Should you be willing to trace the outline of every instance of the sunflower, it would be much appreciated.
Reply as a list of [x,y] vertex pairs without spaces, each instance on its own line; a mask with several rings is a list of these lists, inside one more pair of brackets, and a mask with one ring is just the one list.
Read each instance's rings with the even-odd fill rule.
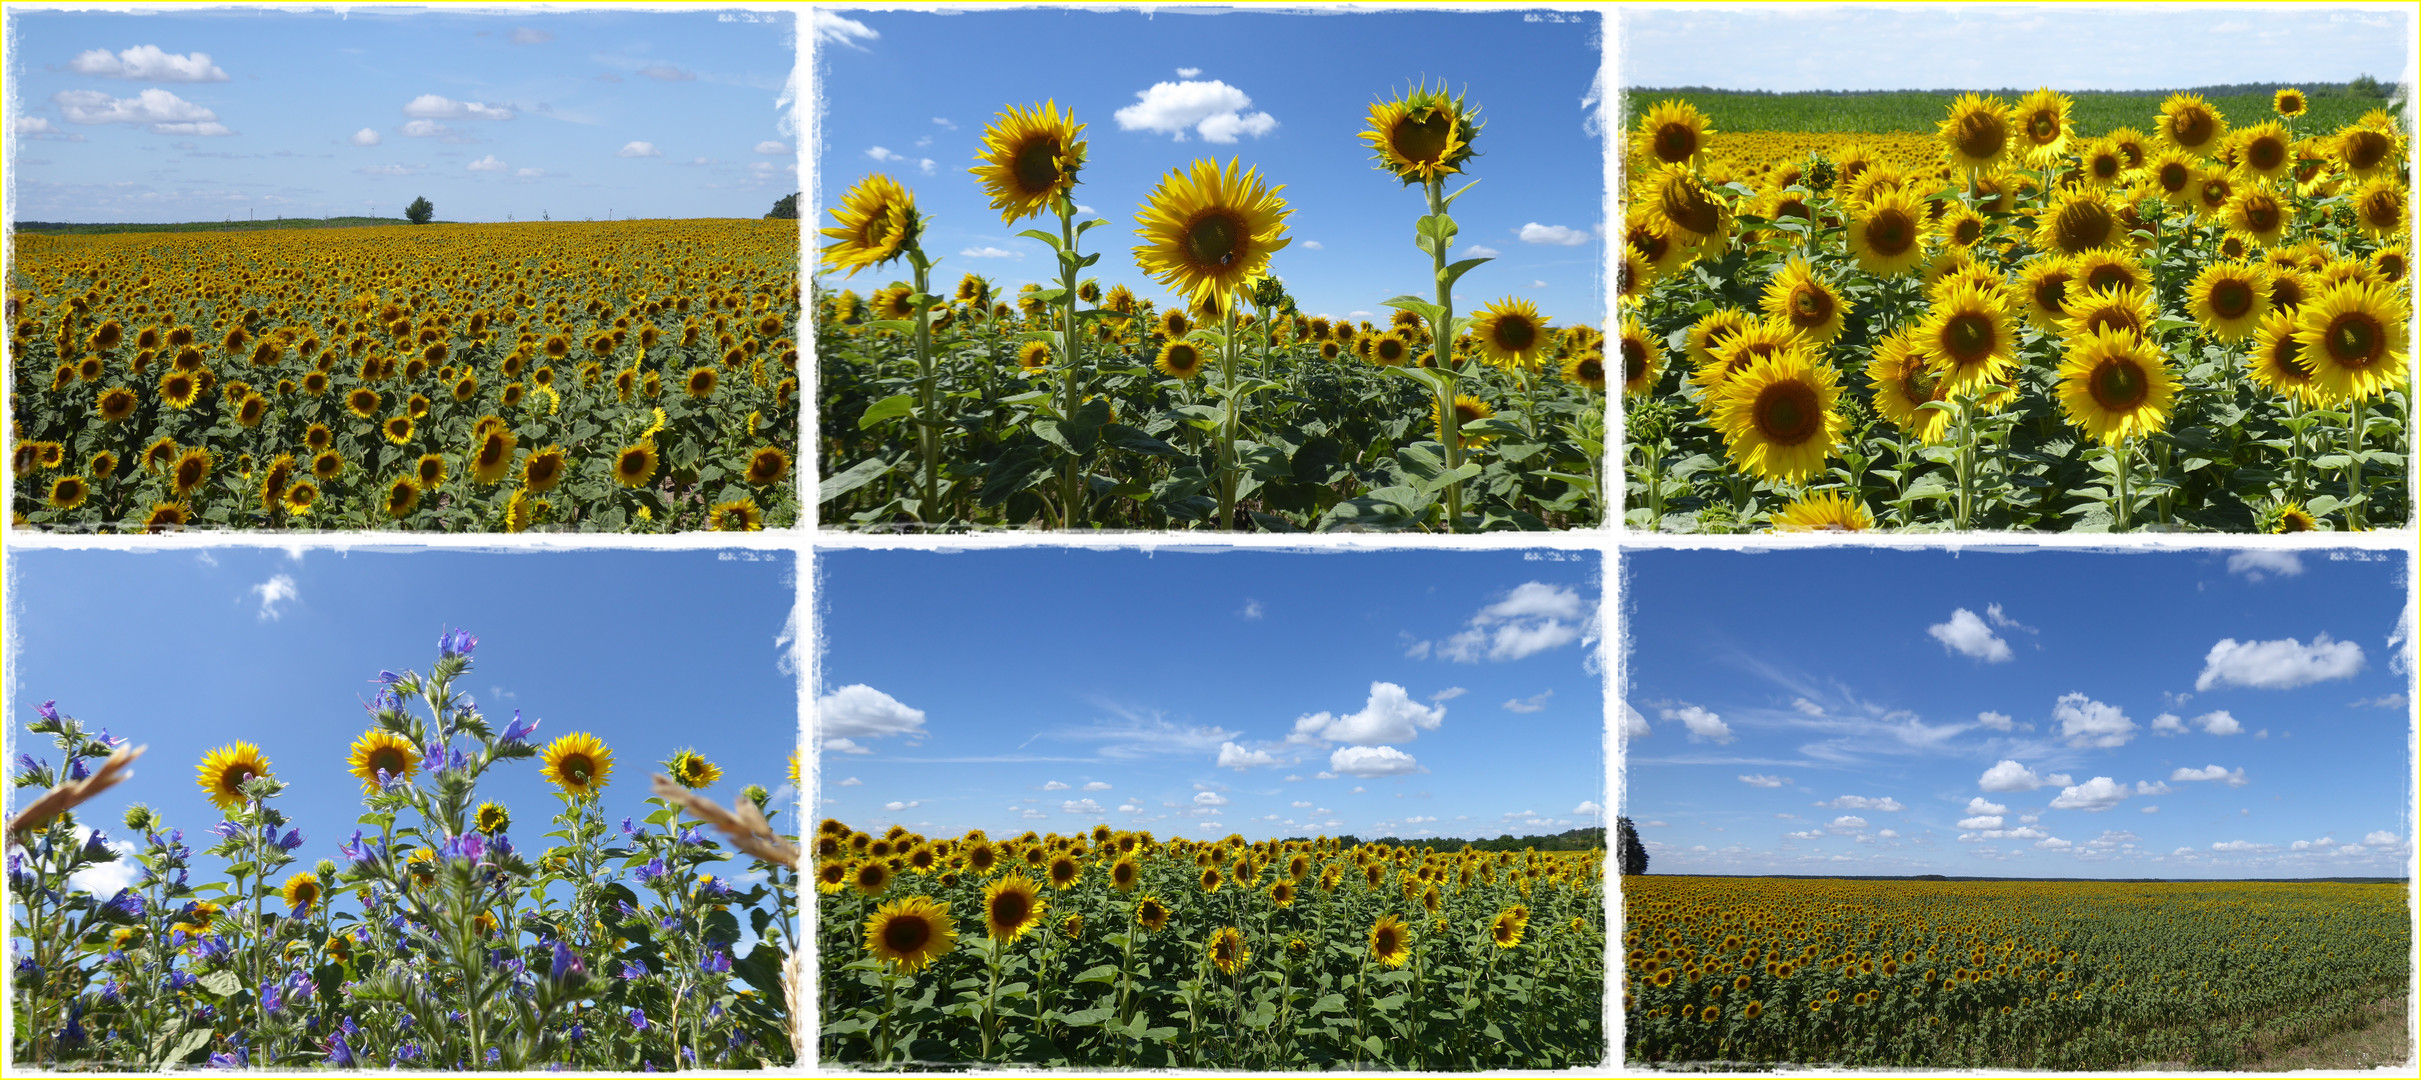
[[2401,239],[2410,226],[2405,187],[2391,177],[2382,176],[2367,183],[2353,194],[2352,206],[2357,224],[2365,235],[2384,241]]
[[541,778],[556,785],[566,793],[576,796],[588,796],[602,789],[609,782],[612,766],[612,756],[606,744],[586,732],[574,732],[556,739],[543,750]]
[[1037,883],[1020,871],[1002,877],[986,887],[983,899],[987,936],[996,941],[1013,941],[1040,923],[1048,904],[1040,897]]
[[1046,370],[1052,358],[1052,348],[1047,340],[1036,339],[1027,341],[1020,345],[1015,358],[1022,372],[1030,374],[1038,374]]
[[568,462],[566,453],[560,446],[550,445],[531,453],[524,458],[522,469],[524,486],[529,490],[543,492],[554,488],[568,472]]
[[1817,344],[1830,343],[1841,333],[1848,308],[1835,286],[1821,278],[1805,258],[1793,256],[1769,282],[1763,294],[1763,308],[1769,318],[1787,323],[1806,339]]
[[2260,264],[2213,262],[2206,265],[2188,286],[2187,296],[2191,312],[2204,331],[2221,341],[2237,342],[2254,333],[2269,311],[2269,274]]
[[2323,403],[2318,388],[2313,381],[2314,372],[2301,357],[2302,346],[2297,336],[2299,324],[2298,312],[2293,309],[2273,308],[2261,319],[2254,349],[2248,360],[2250,373],[2254,380],[2283,396],[2299,399],[2308,404]]
[[[1491,441],[1495,436],[1464,434],[1463,427],[1495,415],[1494,408],[1478,398],[1459,394],[1454,397],[1453,406],[1456,418],[1458,439],[1461,447],[1470,448]],[[1437,403],[1433,401],[1431,407],[1433,433],[1442,444],[1446,439],[1443,416]]]
[[2125,153],[2114,140],[2106,136],[2088,141],[2080,153],[2079,166],[2085,182],[2093,186],[2107,188],[2117,184],[2130,167]]
[[1039,107],[1006,109],[985,131],[983,149],[976,155],[980,164],[968,171],[977,177],[1006,224],[1039,214],[1058,200],[1069,196],[1085,163],[1087,143],[1078,140],[1086,125],[1074,123],[1072,110],[1062,115],[1052,99]]
[[2407,250],[2403,242],[2382,247],[2373,252],[2370,261],[2370,266],[2380,280],[2390,284],[2402,284],[2410,272]]
[[1264,275],[1271,255],[1289,245],[1284,219],[1291,214],[1277,194],[1285,186],[1267,187],[1255,168],[1238,173],[1238,162],[1233,158],[1223,170],[1214,160],[1197,160],[1188,171],[1171,170],[1152,191],[1136,218],[1144,244],[1132,250],[1140,268],[1169,290],[1190,301],[1228,297]]
[[2171,206],[2183,210],[2194,209],[2193,190],[2198,173],[2194,156],[2169,148],[2156,154],[2144,168],[2143,177],[2145,184]]
[[2290,501],[2279,505],[2262,516],[2263,531],[2267,533],[2280,534],[2316,531],[2320,525],[2317,519],[2301,502]]
[[207,753],[199,766],[197,782],[208,794],[209,800],[222,811],[232,812],[244,804],[247,797],[241,788],[245,782],[257,778],[269,778],[269,762],[261,756],[260,749],[253,743],[238,741]]
[[1549,320],[1539,316],[1536,306],[1531,301],[1508,297],[1487,305],[1473,320],[1470,330],[1476,339],[1481,357],[1501,367],[1528,366],[1536,364],[1543,355],[1543,349],[1553,341],[1553,331],[1546,325]]
[[685,788],[692,790],[699,790],[707,787],[719,780],[722,774],[719,768],[692,749],[683,748],[662,764],[671,778]]
[[624,447],[617,453],[612,466],[612,474],[615,481],[626,489],[644,487],[656,474],[659,460],[657,448],[651,440]]
[[[2248,242],[2266,247],[2276,245],[2285,235],[2289,222],[2289,212],[2276,190],[2264,185],[2248,184],[2236,190],[2225,207],[2225,224],[2231,234]],[[2396,188],[2396,194],[2400,197],[2402,188]]]
[[712,367],[699,367],[691,370],[684,379],[684,390],[690,397],[703,400],[712,398],[718,381],[718,371]]
[[1249,964],[1252,954],[1242,934],[1237,928],[1231,926],[1215,929],[1205,943],[1205,955],[1222,974],[1234,976]]
[[1083,875],[1083,864],[1071,855],[1064,852],[1050,859],[1045,871],[1048,882],[1054,889],[1065,890],[1079,883]]
[[1166,928],[1171,918],[1170,910],[1154,896],[1146,895],[1137,902],[1135,909],[1135,921],[1140,927],[1149,932],[1158,932]]
[[828,270],[845,270],[851,278],[860,270],[894,260],[915,244],[922,224],[911,193],[887,175],[879,173],[868,175],[844,195],[842,205],[831,209],[837,226],[820,230],[821,234],[834,240],[820,251],[823,267]]
[[190,407],[199,397],[201,390],[200,381],[194,374],[180,370],[173,370],[162,377],[158,390],[161,399],[172,407],[180,410]]
[[861,896],[878,896],[889,888],[895,876],[890,865],[883,857],[872,857],[861,860],[850,869],[849,883]]
[[2070,269],[2082,288],[2088,290],[2106,290],[2124,286],[2148,289],[2153,283],[2140,262],[2124,248],[2099,248],[2071,257]]
[[745,481],[751,485],[764,486],[777,483],[787,476],[790,466],[789,456],[778,447],[764,446],[752,452],[745,470]]
[[1754,321],[1713,349],[1711,362],[1694,373],[1690,379],[1710,394],[1733,376],[1758,360],[1795,347],[1815,348],[1786,323],[1771,318]]
[[1594,347],[1573,353],[1567,357],[1559,368],[1559,372],[1565,380],[1593,392],[1604,393],[1606,384],[1602,353]]
[[1376,921],[1367,935],[1372,957],[1389,968],[1400,967],[1411,958],[1411,929],[1394,914],[1387,914]]
[[1938,134],[1944,143],[1943,155],[1952,167],[1970,172],[1987,171],[2004,161],[2010,154],[2014,137],[2012,115],[2009,107],[1996,96],[1965,94],[1953,101],[1946,119],[1939,122]]
[[2112,327],[2100,327],[2071,339],[2065,358],[2058,368],[2058,397],[2068,420],[2105,445],[2116,445],[2126,438],[2154,434],[2165,426],[2178,385],[2162,353],[2139,336]]
[[53,481],[48,499],[49,504],[56,509],[73,510],[83,505],[89,495],[89,486],[86,480],[79,475],[69,474],[57,478]]
[[104,421],[113,423],[125,420],[134,413],[139,404],[138,395],[131,389],[124,387],[112,387],[101,392],[96,399],[96,409]]
[[2329,143],[2329,155],[2337,160],[2347,177],[2355,181],[2367,181],[2392,174],[2400,155],[2402,137],[2395,133],[2397,125],[2392,120],[2375,125],[2363,121],[2340,130]]
[[1876,411],[1907,434],[1928,445],[1941,442],[1950,422],[1949,411],[1920,408],[1927,403],[1947,399],[1941,375],[1917,344],[1915,327],[1903,327],[1882,339],[1865,368]]
[[306,916],[318,902],[322,893],[321,883],[316,875],[310,872],[300,872],[288,878],[280,890],[280,895],[288,905],[292,915],[296,917]]
[[1727,246],[1735,212],[1725,198],[1709,188],[1697,174],[1683,166],[1664,166],[1644,180],[1644,190],[1652,192],[1655,211],[1664,230],[1679,245],[1701,249],[1699,254],[1718,254]]
[[2141,337],[2149,333],[2152,311],[2149,293],[2139,288],[2123,287],[2112,290],[2072,293],[2065,306],[2068,314],[2063,323],[2063,337],[2075,340],[2105,329],[2125,330]]
[[2222,167],[2207,167],[2197,171],[2193,182],[2189,189],[2189,201],[2185,207],[2213,219],[2223,219],[2235,195],[2237,186],[2228,171]]
[[2017,124],[2017,146],[2036,167],[2056,166],[2063,155],[2068,155],[2068,137],[2076,128],[2067,114],[2075,105],[2067,96],[2046,88],[2017,99],[2017,107],[2009,110]]
[[1796,347],[1761,359],[1726,381],[1714,395],[1713,421],[1725,437],[1733,460],[1747,471],[1766,478],[1802,482],[1820,471],[1848,425],[1833,408],[1838,395],[1837,378],[1831,366],[1820,362],[1811,351]]
[[413,475],[424,491],[431,490],[443,485],[448,475],[445,459],[441,454],[423,454],[415,463]]
[[214,466],[214,456],[207,448],[195,447],[184,451],[169,469],[170,479],[175,495],[181,499],[202,487],[208,480]]
[[382,403],[381,397],[377,391],[365,387],[352,390],[346,395],[346,408],[355,416],[362,419],[372,419],[376,417]]
[[2406,382],[2405,317],[2396,288],[2381,283],[2350,281],[2329,288],[2298,311],[2297,339],[2303,360],[2311,366],[2317,395],[2332,402],[2363,401],[2400,387]]
[[319,498],[319,488],[312,480],[304,479],[291,484],[286,490],[283,502],[284,510],[291,515],[307,514],[313,507]]
[[1973,209],[1963,204],[1952,204],[1935,224],[1937,234],[1953,249],[1969,249],[1983,240],[1989,225],[1989,221]]
[[1509,949],[1516,947],[1522,942],[1526,929],[1527,919],[1514,909],[1506,909],[1491,920],[1489,932],[1490,941],[1500,948]]
[[1697,165],[1703,163],[1709,136],[1716,133],[1709,120],[1687,101],[1667,100],[1652,107],[1639,120],[1637,138],[1661,164]]
[[1928,228],[1928,219],[1921,199],[1911,191],[1894,190],[1879,195],[1876,199],[1857,208],[1849,224],[1849,245],[1861,268],[1872,274],[1888,277],[1904,274],[1917,267],[1923,258]]
[[408,516],[417,509],[421,495],[420,489],[409,476],[395,478],[390,484],[382,500],[381,509],[389,518],[400,519]]
[[2016,334],[1997,295],[1968,285],[1937,300],[1917,329],[1916,343],[1940,371],[1945,395],[2000,382],[2016,361]]
[[1717,352],[1732,338],[1757,325],[1759,318],[1737,308],[1721,307],[1700,316],[1687,330],[1685,341],[1685,356],[1694,367],[1703,367],[1715,363]]
[[1207,367],[1208,359],[1199,348],[1190,342],[1181,340],[1170,340],[1163,346],[1152,366],[1165,375],[1179,379],[1190,379],[1200,374]]
[[763,515],[751,496],[738,499],[716,504],[710,510],[708,517],[709,529],[716,531],[761,531],[763,527]]
[[1216,865],[1206,865],[1201,867],[1197,882],[1205,893],[1216,893],[1225,881],[1225,877]]
[[1801,496],[1773,515],[1771,524],[1774,531],[1861,532],[1873,528],[1875,522],[1862,503],[1855,498],[1838,492]]
[[491,801],[483,801],[476,809],[473,819],[474,828],[479,832],[490,834],[500,833],[510,828],[511,820],[509,809],[502,804]]
[[2286,173],[2292,164],[2290,137],[2282,126],[2273,121],[2240,130],[2236,137],[2237,168],[2246,175],[2264,181],[2274,182]]
[[2065,188],[2056,193],[2036,226],[2037,247],[2072,255],[2125,242],[2128,236],[2116,208],[2101,190],[2089,188]]
[[2055,331],[2067,317],[2066,305],[2068,297],[2077,284],[2072,261],[2067,257],[2052,254],[2039,256],[2022,265],[2018,272],[2018,288],[2026,300],[2022,315],[2039,330]]
[[1447,94],[1443,83],[1434,91],[1423,80],[1394,100],[1370,105],[1367,117],[1368,128],[1357,136],[1371,146],[1380,169],[1393,173],[1405,184],[1426,183],[1456,172],[1474,155],[1471,144],[1482,125],[1474,120],[1478,109],[1467,106],[1464,96]]
[[2156,133],[2167,145],[2197,157],[2208,157],[2220,144],[2228,129],[2224,115],[2197,94],[2181,93],[2170,96],[2161,106],[2156,122]]
[[955,948],[957,933],[956,925],[945,904],[929,897],[910,896],[883,904],[865,922],[865,943],[867,951],[877,960],[890,963],[894,972],[915,973]]

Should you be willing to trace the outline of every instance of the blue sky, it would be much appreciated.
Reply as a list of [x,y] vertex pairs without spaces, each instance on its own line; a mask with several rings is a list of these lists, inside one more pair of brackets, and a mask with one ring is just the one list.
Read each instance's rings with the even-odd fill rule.
[[[1412,246],[1412,221],[1425,212],[1419,191],[1375,170],[1361,132],[1370,106],[1425,76],[1468,90],[1486,122],[1469,175],[1483,181],[1455,204],[1464,255],[1501,254],[1457,285],[1466,307],[1511,295],[1531,299],[1559,325],[1598,321],[1602,306],[1603,141],[1595,132],[1602,21],[1596,12],[1200,12],[1171,7],[1149,14],[1034,9],[950,14],[818,10],[815,36],[823,107],[818,152],[822,205],[829,207],[868,172],[884,171],[910,186],[932,223],[924,247],[943,261],[937,281],[978,272],[1010,290],[1055,274],[1048,249],[1003,224],[968,171],[997,112],[1054,100],[1084,124],[1089,153],[1076,200],[1110,223],[1084,238],[1104,287],[1121,282],[1164,307],[1169,299],[1133,263],[1135,212],[1161,176],[1201,158],[1238,159],[1284,189],[1293,241],[1271,264],[1305,311],[1317,314],[1389,313],[1380,302],[1408,291],[1428,295],[1428,257]],[[863,291],[907,274],[903,265],[847,283]]]
[[1688,86],[1768,91],[1942,89],[2154,90],[2268,81],[2345,82],[2365,72],[2383,81],[2406,81],[2413,33],[2411,6],[2088,4],[2026,5],[1726,5],[1718,7],[1625,6],[1620,13],[1622,81],[1625,86],[1668,88]]
[[2403,874],[2411,858],[2413,641],[2407,556],[2375,551],[1965,553],[1832,549],[1765,553],[1648,551],[1627,555],[1625,812],[1639,824],[1656,872],[2209,878]]
[[[239,738],[260,745],[274,775],[291,785],[279,803],[305,832],[304,861],[335,857],[361,811],[361,782],[347,771],[348,747],[369,725],[362,706],[380,669],[430,671],[441,631],[458,625],[480,637],[473,669],[459,686],[499,725],[517,709],[541,721],[534,742],[584,730],[604,739],[615,758],[604,807],[610,820],[643,813],[649,775],[672,751],[692,746],[725,771],[708,793],[728,806],[745,784],[764,785],[787,810],[787,760],[796,743],[798,696],[783,636],[795,605],[794,556],[778,552],[385,552],[232,548],[144,552],[29,550],[10,553],[10,748],[60,763],[55,746],[22,730],[40,702],[149,747],[133,776],[83,815],[118,840],[122,807],[146,802],[197,841],[221,817],[194,779],[204,754]],[[480,792],[515,811],[514,839],[534,850],[557,806],[534,758],[499,765],[483,778]],[[218,869],[204,857],[194,871],[200,882]]]
[[852,550],[819,553],[821,813],[869,830],[900,822],[925,833],[1083,831],[1101,822],[1173,836],[1520,836],[1597,824],[1605,783],[1603,683],[1596,656],[1599,556],[1581,552],[1373,552],[997,549],[949,553]]
[[788,13],[697,10],[480,13],[356,7],[343,12],[205,10],[134,14],[11,10],[9,58],[18,153],[10,165],[18,220],[98,222],[203,220],[364,214],[397,217],[414,196],[427,196],[445,222],[624,217],[759,217],[798,184],[785,95],[797,60],[796,18]]

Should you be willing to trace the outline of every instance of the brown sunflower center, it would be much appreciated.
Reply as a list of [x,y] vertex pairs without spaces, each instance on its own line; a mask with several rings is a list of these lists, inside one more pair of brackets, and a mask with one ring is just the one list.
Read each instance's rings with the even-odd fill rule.
[[1062,175],[1059,163],[1060,149],[1056,140],[1044,138],[1030,141],[1018,149],[1012,159],[1011,169],[1020,187],[1028,193],[1046,192],[1060,181]]
[[1939,377],[1930,366],[1921,362],[1911,362],[1903,370],[1902,376],[1898,381],[1902,395],[1911,406],[1936,399]]
[[933,936],[933,926],[921,916],[900,915],[889,920],[883,928],[882,937],[887,948],[894,953],[911,954],[920,951]]
[[1863,230],[1868,247],[1880,255],[1888,257],[1903,254],[1914,244],[1916,235],[1915,222],[1905,213],[1896,209],[1882,211],[1867,222]]
[[176,485],[181,488],[191,488],[200,484],[206,474],[206,467],[200,460],[188,458],[179,463],[176,475]]
[[645,452],[638,450],[626,450],[618,458],[616,468],[618,474],[628,476],[637,476],[647,471],[648,465]]
[[1957,222],[1953,229],[1952,237],[1955,242],[1963,246],[1971,245],[1980,240],[1983,224],[1978,218],[1963,218]]
[[2366,170],[2376,167],[2389,153],[2392,143],[2385,134],[2363,127],[2354,131],[2341,141],[2341,154],[2346,165],[2353,170]]
[[2365,368],[2379,361],[2386,336],[2383,327],[2369,315],[2361,312],[2349,312],[2335,317],[2327,327],[2326,341],[2331,360],[2343,367]]
[[1721,227],[1720,210],[1710,194],[1691,178],[1679,177],[1664,185],[1659,194],[1660,209],[1666,218],[1682,229],[1696,236],[1711,236]]
[[1960,152],[1971,159],[1988,160],[1999,156],[2005,147],[2008,133],[2000,118],[1983,111],[1972,112],[1961,118],[1954,141]]
[[594,760],[583,754],[570,754],[561,759],[558,765],[558,774],[574,784],[587,784],[597,768]]
[[1795,446],[1813,437],[1822,426],[1822,406],[1815,388],[1802,381],[1794,379],[1776,383],[1760,390],[1751,414],[1758,430],[1768,441],[1785,446]]
[[2252,140],[2245,147],[2245,161],[2250,168],[2266,171],[2274,170],[2282,165],[2285,159],[2286,147],[2281,141],[2270,137],[2263,137]]
[[2394,190],[2382,187],[2373,191],[2357,203],[2358,214],[2365,223],[2381,229],[2392,229],[2401,217],[2401,208]]
[[2063,251],[2080,252],[2107,245],[2115,221],[2106,207],[2096,201],[2079,201],[2062,208],[2053,224],[2055,242]]
[[2236,279],[2227,279],[2216,283],[2210,294],[2210,302],[2213,309],[2220,317],[2227,319],[2240,319],[2253,308],[2255,300],[2254,290],[2251,283]]
[[1952,362],[1961,367],[1973,365],[1988,358],[1996,341],[1997,335],[1990,319],[1981,313],[1968,312],[1956,315],[1945,323],[1940,338],[1941,344]]
[[[1578,381],[1591,384],[1602,384],[1604,377],[1602,362],[1594,357],[1583,357],[1576,366],[1575,373]],[[1626,371],[1627,377],[1635,377]],[[1626,368],[1628,363],[1626,356]]]
[[2258,195],[2247,199],[2244,205],[2245,221],[2252,231],[2265,234],[2279,228],[2282,215],[2277,203],[2267,195]]
[[1821,325],[1830,319],[1834,308],[1831,297],[1827,291],[1809,282],[1794,289],[1789,298],[1793,324],[1804,327]]
[[2090,334],[2107,329],[2125,330],[2140,336],[2143,328],[2140,318],[2136,312],[2122,305],[2110,304],[2098,308],[2087,318],[2083,333]]
[[[1444,110],[1432,109],[1420,116],[1408,115],[1398,121],[1390,133],[1390,144],[1395,154],[1405,161],[1416,165],[1440,163],[1452,139],[1454,127],[1453,117]],[[1658,142],[1659,156],[1669,162],[1681,159],[1664,156],[1666,148],[1666,135],[1660,131]]]
[[1656,153],[1659,159],[1667,164],[1683,162],[1698,150],[1698,133],[1691,125],[1675,121],[1665,123],[1657,131],[1655,138]]
[[1028,899],[1019,892],[1009,891],[1000,894],[993,899],[990,906],[991,919],[997,926],[1012,927],[1023,925],[1032,910]]
[[2224,179],[2214,178],[2204,182],[2200,189],[2200,197],[2207,206],[2216,207],[2224,205],[2228,200],[2231,193],[2231,187]]
[[1538,327],[1527,318],[1519,315],[1508,315],[1498,320],[1493,331],[1495,342],[1501,350],[1516,352],[1527,351],[1535,344],[1538,334]]
[[2092,371],[2088,383],[2091,394],[2102,408],[2116,412],[2130,411],[2143,403],[2150,393],[2149,380],[2139,363],[2130,357],[2114,357],[2103,361]]
[[2123,164],[2117,154],[2105,152],[2094,156],[2090,166],[2092,173],[2098,178],[2106,181],[2115,178],[2123,168]]
[[1620,344],[1625,371],[1625,383],[1636,382],[1645,376],[1648,368],[1648,352],[1646,343],[1626,336]]
[[1229,266],[1243,255],[1241,243],[1248,234],[1243,222],[1224,209],[1215,209],[1205,212],[1187,224],[1180,241],[1191,265],[1199,269]]
[[2189,149],[2200,147],[2214,135],[2215,120],[2211,114],[2201,109],[2191,109],[2172,116],[2170,123],[2171,138],[2180,146]]
[[221,789],[229,794],[240,794],[242,785],[256,775],[249,767],[240,765],[228,767],[222,774]]
[[2308,382],[2312,376],[2312,372],[2302,358],[2300,341],[2292,335],[2285,335],[2280,337],[2272,348],[2269,367],[2273,376],[2279,380],[2298,383]]
[[2036,142],[2048,142],[2059,134],[2060,126],[2058,117],[2050,111],[2037,111],[2028,119],[2028,133]]

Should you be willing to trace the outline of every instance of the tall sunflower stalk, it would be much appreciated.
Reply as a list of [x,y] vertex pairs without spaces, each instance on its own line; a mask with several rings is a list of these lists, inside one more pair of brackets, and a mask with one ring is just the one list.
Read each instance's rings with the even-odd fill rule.
[[1036,422],[1037,433],[1067,453],[1061,468],[1061,528],[1080,527],[1089,500],[1081,458],[1092,443],[1091,429],[1082,426],[1079,416],[1086,384],[1081,354],[1081,319],[1096,313],[1078,311],[1079,274],[1100,257],[1081,255],[1077,243],[1083,232],[1107,222],[1100,219],[1077,222],[1079,210],[1071,194],[1086,160],[1086,143],[1077,139],[1086,125],[1074,123],[1072,112],[1061,113],[1052,99],[1039,106],[1005,109],[986,130],[984,144],[970,173],[978,178],[1005,224],[1011,225],[1051,209],[1061,225],[1057,235],[1034,228],[1018,233],[1051,246],[1056,256],[1061,286],[1033,294],[1036,301],[1053,307],[1058,318],[1056,330],[1028,332],[1029,339],[1054,341],[1062,366],[1058,419]]
[[931,293],[929,273],[935,262],[924,254],[918,241],[927,220],[917,211],[912,193],[884,173],[866,176],[844,196],[842,205],[831,210],[839,225],[820,231],[835,240],[820,252],[825,270],[847,270],[849,277],[870,266],[879,266],[905,256],[911,265],[914,281],[907,300],[918,379],[912,422],[916,428],[921,466],[922,488],[917,517],[930,523],[939,509],[939,451],[940,423],[933,400],[939,375],[931,355],[931,309],[942,301]]
[[1422,184],[1427,213],[1416,221],[1415,247],[1431,256],[1432,301],[1405,294],[1386,301],[1387,306],[1413,312],[1428,321],[1437,359],[1434,369],[1410,366],[1390,368],[1424,382],[1435,394],[1446,468],[1443,485],[1448,531],[1462,531],[1463,450],[1455,388],[1461,372],[1453,348],[1464,323],[1454,317],[1452,289],[1461,276],[1488,259],[1477,258],[1448,262],[1447,256],[1459,228],[1449,214],[1452,204],[1475,180],[1448,196],[1444,189],[1445,177],[1461,172],[1474,153],[1471,144],[1481,126],[1465,95],[1449,95],[1444,84],[1432,91],[1424,80],[1393,100],[1370,106],[1367,129],[1358,136],[1374,149],[1379,168],[1396,176],[1405,185]]

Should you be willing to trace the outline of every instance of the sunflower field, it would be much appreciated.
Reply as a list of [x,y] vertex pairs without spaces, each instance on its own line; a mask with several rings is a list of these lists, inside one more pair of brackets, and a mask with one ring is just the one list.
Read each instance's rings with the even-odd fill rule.
[[1575,1067],[1605,1058],[1603,852],[1446,852],[1335,839],[1203,842],[1095,827],[1091,835],[927,838],[897,826],[879,838],[827,819],[817,832],[820,1060],[871,1065],[1008,1063],[1087,1068],[1454,1070]]
[[2411,922],[2402,885],[2283,882],[1934,882],[1633,877],[1623,879],[1625,1059],[1633,1063],[1770,1062],[1857,1067],[2092,1071],[2128,1068],[2220,1069],[2359,1025],[2364,1007],[2411,992]]
[[[477,638],[450,630],[429,673],[380,671],[369,723],[346,759],[315,766],[351,772],[365,793],[349,838],[291,819],[277,804],[286,787],[259,745],[236,740],[202,759],[196,779],[225,817],[192,836],[144,804],[123,810],[124,842],[110,840],[117,823],[72,812],[122,779],[142,749],[44,703],[27,729],[54,742],[61,764],[21,752],[13,778],[22,809],[9,825],[7,866],[12,922],[12,1061],[50,1069],[211,1067],[634,1071],[786,1068],[796,1059],[791,960],[796,953],[797,849],[775,830],[765,788],[746,786],[730,810],[696,791],[723,780],[721,768],[686,749],[663,761],[653,797],[608,807],[615,754],[592,734],[570,732],[542,745],[519,713],[499,727],[457,690],[471,669]],[[558,797],[550,818],[521,825],[544,839],[526,847],[513,841],[514,810],[478,795],[483,775],[534,758]],[[123,859],[136,862],[133,884],[104,897],[70,884],[76,873]]]
[[1625,524],[1663,531],[1937,529],[2258,531],[2357,530],[2410,524],[2410,157],[2400,106],[2321,127],[2299,90],[2267,97],[2265,115],[2229,117],[2196,94],[2172,94],[2137,127],[2081,130],[2067,96],[2044,89],[2012,101],[1969,93],[1952,100],[1933,131],[1884,134],[1721,130],[1691,103],[1668,99],[1644,110],[1626,142],[1625,239],[1618,276],[1627,428]]
[[798,430],[796,229],[779,221],[649,221],[290,230],[211,234],[18,235],[5,309],[11,333],[13,520],[17,527],[122,533],[190,528],[352,530],[657,532],[795,525],[799,509],[792,472]]
[[1107,220],[1080,220],[1073,193],[1088,155],[1082,125],[1050,103],[1000,112],[972,172],[1008,225],[1045,214],[1054,225],[1018,234],[1051,250],[1058,283],[1005,296],[978,274],[944,286],[919,241],[927,224],[909,190],[885,174],[869,175],[845,194],[821,254],[827,278],[905,260],[910,277],[860,293],[819,281],[816,294],[822,523],[869,530],[1005,527],[1160,529],[1473,531],[1591,526],[1601,521],[1599,464],[1604,448],[1602,332],[1586,325],[1557,327],[1529,301],[1506,297],[1457,316],[1451,286],[1485,259],[1448,259],[1458,228],[1449,212],[1482,125],[1467,98],[1423,85],[1371,108],[1364,139],[1388,177],[1423,194],[1411,236],[1434,295],[1393,297],[1385,326],[1302,313],[1276,273],[1292,212],[1269,177],[1205,159],[1168,172],[1136,214],[1134,268],[1177,298],[1164,308],[1090,272],[1103,254],[1082,252],[1082,236]]

